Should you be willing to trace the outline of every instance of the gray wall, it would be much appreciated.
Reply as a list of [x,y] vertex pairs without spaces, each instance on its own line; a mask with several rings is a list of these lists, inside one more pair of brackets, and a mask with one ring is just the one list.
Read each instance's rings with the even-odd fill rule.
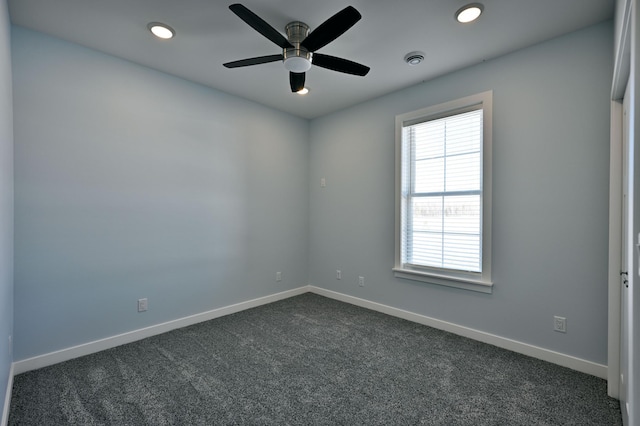
[[[606,364],[609,99],[613,26],[607,22],[309,122],[87,49],[20,28],[14,28],[13,43],[15,134],[15,359],[20,359],[311,283],[326,288],[601,363]],[[484,294],[396,279],[392,275],[394,240],[394,115],[490,89],[494,91],[493,294]],[[553,314],[568,317],[568,334],[552,332]],[[148,296],[150,311],[138,315],[134,301]],[[365,288],[357,287],[357,275],[365,275]],[[283,271],[284,281],[276,284],[275,271]],[[335,280],[335,269],[342,269],[343,280]],[[319,188],[320,177],[326,177],[327,188]]]
[[10,31],[9,18],[6,0],[0,0],[0,399],[0,404],[4,403],[4,398],[9,377],[10,366],[12,361],[12,345],[9,340],[13,330],[13,165],[12,90],[10,46]]
[[[311,284],[603,364],[607,362],[607,299],[609,139],[609,95],[612,76],[612,24],[606,23],[504,56],[313,121],[311,125],[310,166],[310,280]],[[489,295],[393,278],[392,270],[394,259],[394,119],[396,115],[487,90],[493,90],[493,270],[494,292]],[[567,334],[553,332],[553,315],[567,317]],[[365,276],[365,287],[357,286],[358,275]],[[335,280],[336,269],[342,269],[343,280]],[[326,188],[320,188],[320,178],[326,177]]]
[[[259,105],[25,29],[14,26],[13,46],[15,141],[15,359],[18,360],[286,290],[308,284],[308,122]],[[147,296],[150,310],[138,314],[136,300]],[[283,273],[282,283],[275,280],[277,270]]]

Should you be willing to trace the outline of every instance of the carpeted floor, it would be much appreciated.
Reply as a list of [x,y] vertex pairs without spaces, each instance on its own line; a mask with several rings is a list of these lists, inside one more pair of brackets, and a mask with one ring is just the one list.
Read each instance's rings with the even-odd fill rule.
[[311,294],[303,295],[203,323],[14,377],[9,425],[418,425],[622,425],[618,401],[608,397],[604,380],[431,328]]

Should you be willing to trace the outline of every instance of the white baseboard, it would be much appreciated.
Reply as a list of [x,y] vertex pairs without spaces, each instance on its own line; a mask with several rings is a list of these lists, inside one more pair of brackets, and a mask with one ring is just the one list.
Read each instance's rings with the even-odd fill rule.
[[455,324],[422,315],[355,297],[309,285],[309,291],[319,295],[369,309],[445,331],[515,352],[562,366],[607,380],[607,366],[532,345]]
[[14,362],[12,368],[12,375],[44,367],[132,342],[180,328],[195,324],[309,292],[411,321],[449,332],[529,356],[601,378],[607,379],[607,366],[525,343],[440,320],[367,300],[309,285],[287,291],[251,300],[133,331],[83,344],[27,359]]
[[12,363],[9,373],[7,386],[5,396],[0,424],[1,426],[5,426],[8,424],[8,420],[9,414],[12,391],[14,372],[14,366]]
[[14,374],[18,374],[55,364],[108,349],[136,341],[173,330],[220,317],[309,292],[309,286],[304,286],[298,288],[216,309],[137,330],[75,346],[57,351],[14,362]]

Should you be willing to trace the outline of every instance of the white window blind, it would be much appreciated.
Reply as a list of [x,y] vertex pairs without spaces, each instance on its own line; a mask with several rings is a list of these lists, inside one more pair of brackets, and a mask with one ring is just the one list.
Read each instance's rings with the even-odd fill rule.
[[402,263],[418,267],[437,268],[478,273],[482,272],[482,197],[483,111],[481,104],[474,109],[466,108],[463,112],[404,126],[402,132],[404,149],[402,225]]

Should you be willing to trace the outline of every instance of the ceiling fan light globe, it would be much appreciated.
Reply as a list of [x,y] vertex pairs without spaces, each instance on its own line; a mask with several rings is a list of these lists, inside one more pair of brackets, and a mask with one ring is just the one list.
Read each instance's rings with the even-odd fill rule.
[[307,71],[311,68],[311,61],[303,57],[292,56],[284,59],[284,66],[288,71],[296,73],[303,73]]

